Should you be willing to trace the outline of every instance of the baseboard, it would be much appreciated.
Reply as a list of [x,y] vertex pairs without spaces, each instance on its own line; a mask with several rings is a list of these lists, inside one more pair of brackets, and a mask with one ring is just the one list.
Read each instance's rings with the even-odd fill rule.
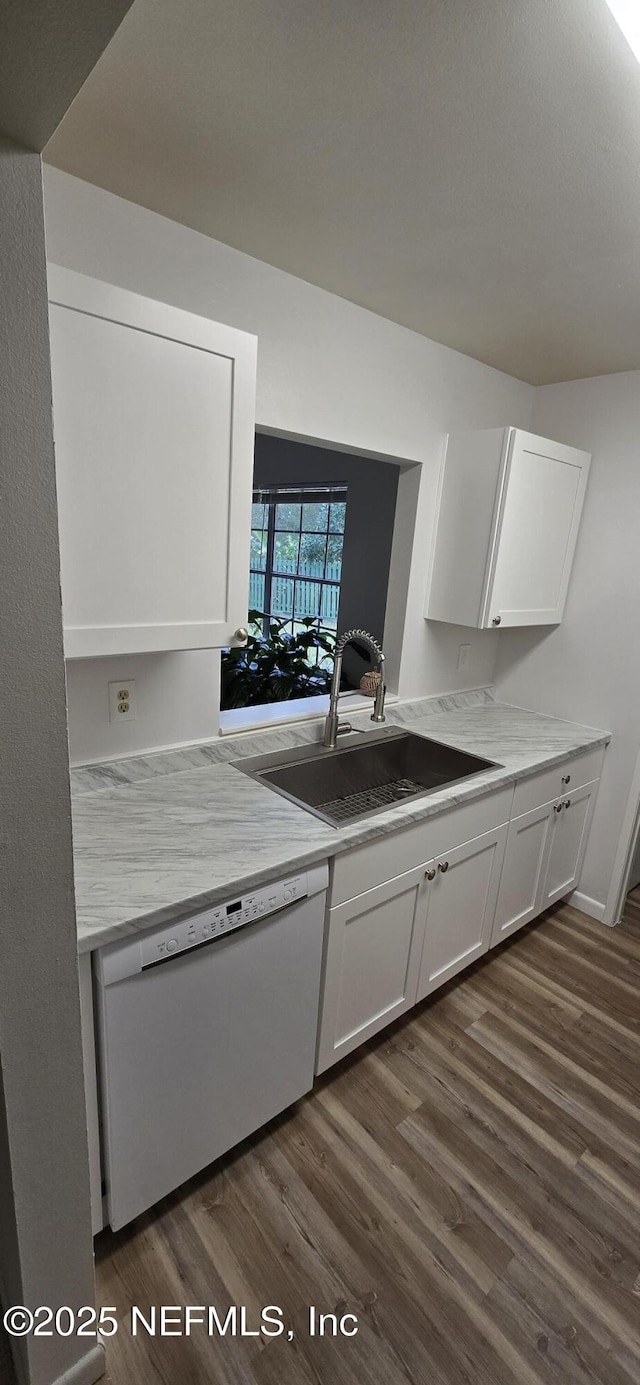
[[106,1369],[106,1359],[104,1346],[99,1344],[92,1347],[88,1353],[78,1362],[54,1381],[52,1385],[93,1385],[104,1376]]
[[572,906],[591,917],[599,921],[603,921],[605,910],[605,904],[598,901],[576,890],[571,893],[567,901]]

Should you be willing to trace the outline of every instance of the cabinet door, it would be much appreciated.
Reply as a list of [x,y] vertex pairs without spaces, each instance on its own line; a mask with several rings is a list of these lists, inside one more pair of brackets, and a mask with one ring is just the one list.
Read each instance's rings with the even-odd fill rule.
[[595,803],[598,781],[593,781],[554,805],[550,834],[550,845],[540,907],[543,910],[572,891],[577,885],[586,849]]
[[530,624],[558,623],[562,618],[582,509],[590,461],[589,454],[514,429],[507,459],[490,561],[483,625],[520,626]]
[[426,909],[425,867],[421,866],[329,910],[326,958],[318,1051],[317,1073],[323,1071],[402,1014],[415,1003],[417,979],[423,940]]
[[256,338],[247,334],[52,265],[49,282],[54,429],[59,510],[61,577],[66,656],[77,657],[224,646],[233,642],[234,631],[246,624],[253,464]]
[[426,926],[416,999],[422,999],[485,952],[490,944],[499,884],[508,830],[506,824],[437,858],[433,865],[436,874],[429,884]]
[[541,902],[550,844],[550,831],[554,815],[554,803],[550,802],[516,817],[510,823],[491,940],[491,945],[494,946],[535,917],[543,907]]

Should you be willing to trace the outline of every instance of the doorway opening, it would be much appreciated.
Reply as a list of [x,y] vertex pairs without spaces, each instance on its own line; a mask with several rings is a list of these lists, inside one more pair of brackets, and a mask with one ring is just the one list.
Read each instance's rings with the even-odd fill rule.
[[619,844],[603,916],[603,922],[609,926],[615,926],[628,915],[640,918],[640,754],[637,759],[622,827]]

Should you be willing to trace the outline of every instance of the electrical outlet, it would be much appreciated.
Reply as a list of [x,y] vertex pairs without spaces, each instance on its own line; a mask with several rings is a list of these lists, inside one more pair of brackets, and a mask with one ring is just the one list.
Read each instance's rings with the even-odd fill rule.
[[121,722],[127,720],[134,720],[136,716],[135,693],[135,681],[130,679],[123,679],[108,683],[109,703],[109,722]]
[[466,643],[459,646],[459,650],[457,668],[460,671],[466,667],[468,663],[470,651],[470,644]]

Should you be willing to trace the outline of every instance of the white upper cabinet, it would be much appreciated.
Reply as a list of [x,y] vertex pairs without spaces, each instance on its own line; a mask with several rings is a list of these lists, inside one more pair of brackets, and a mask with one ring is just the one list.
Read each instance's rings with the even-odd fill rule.
[[588,476],[591,455],[514,428],[499,429],[451,434],[448,439],[438,520],[432,579],[426,613],[429,619],[482,628],[560,623],[562,619]]
[[69,658],[226,646],[247,620],[255,405],[256,337],[56,266],[49,266],[52,375],[65,653]]

